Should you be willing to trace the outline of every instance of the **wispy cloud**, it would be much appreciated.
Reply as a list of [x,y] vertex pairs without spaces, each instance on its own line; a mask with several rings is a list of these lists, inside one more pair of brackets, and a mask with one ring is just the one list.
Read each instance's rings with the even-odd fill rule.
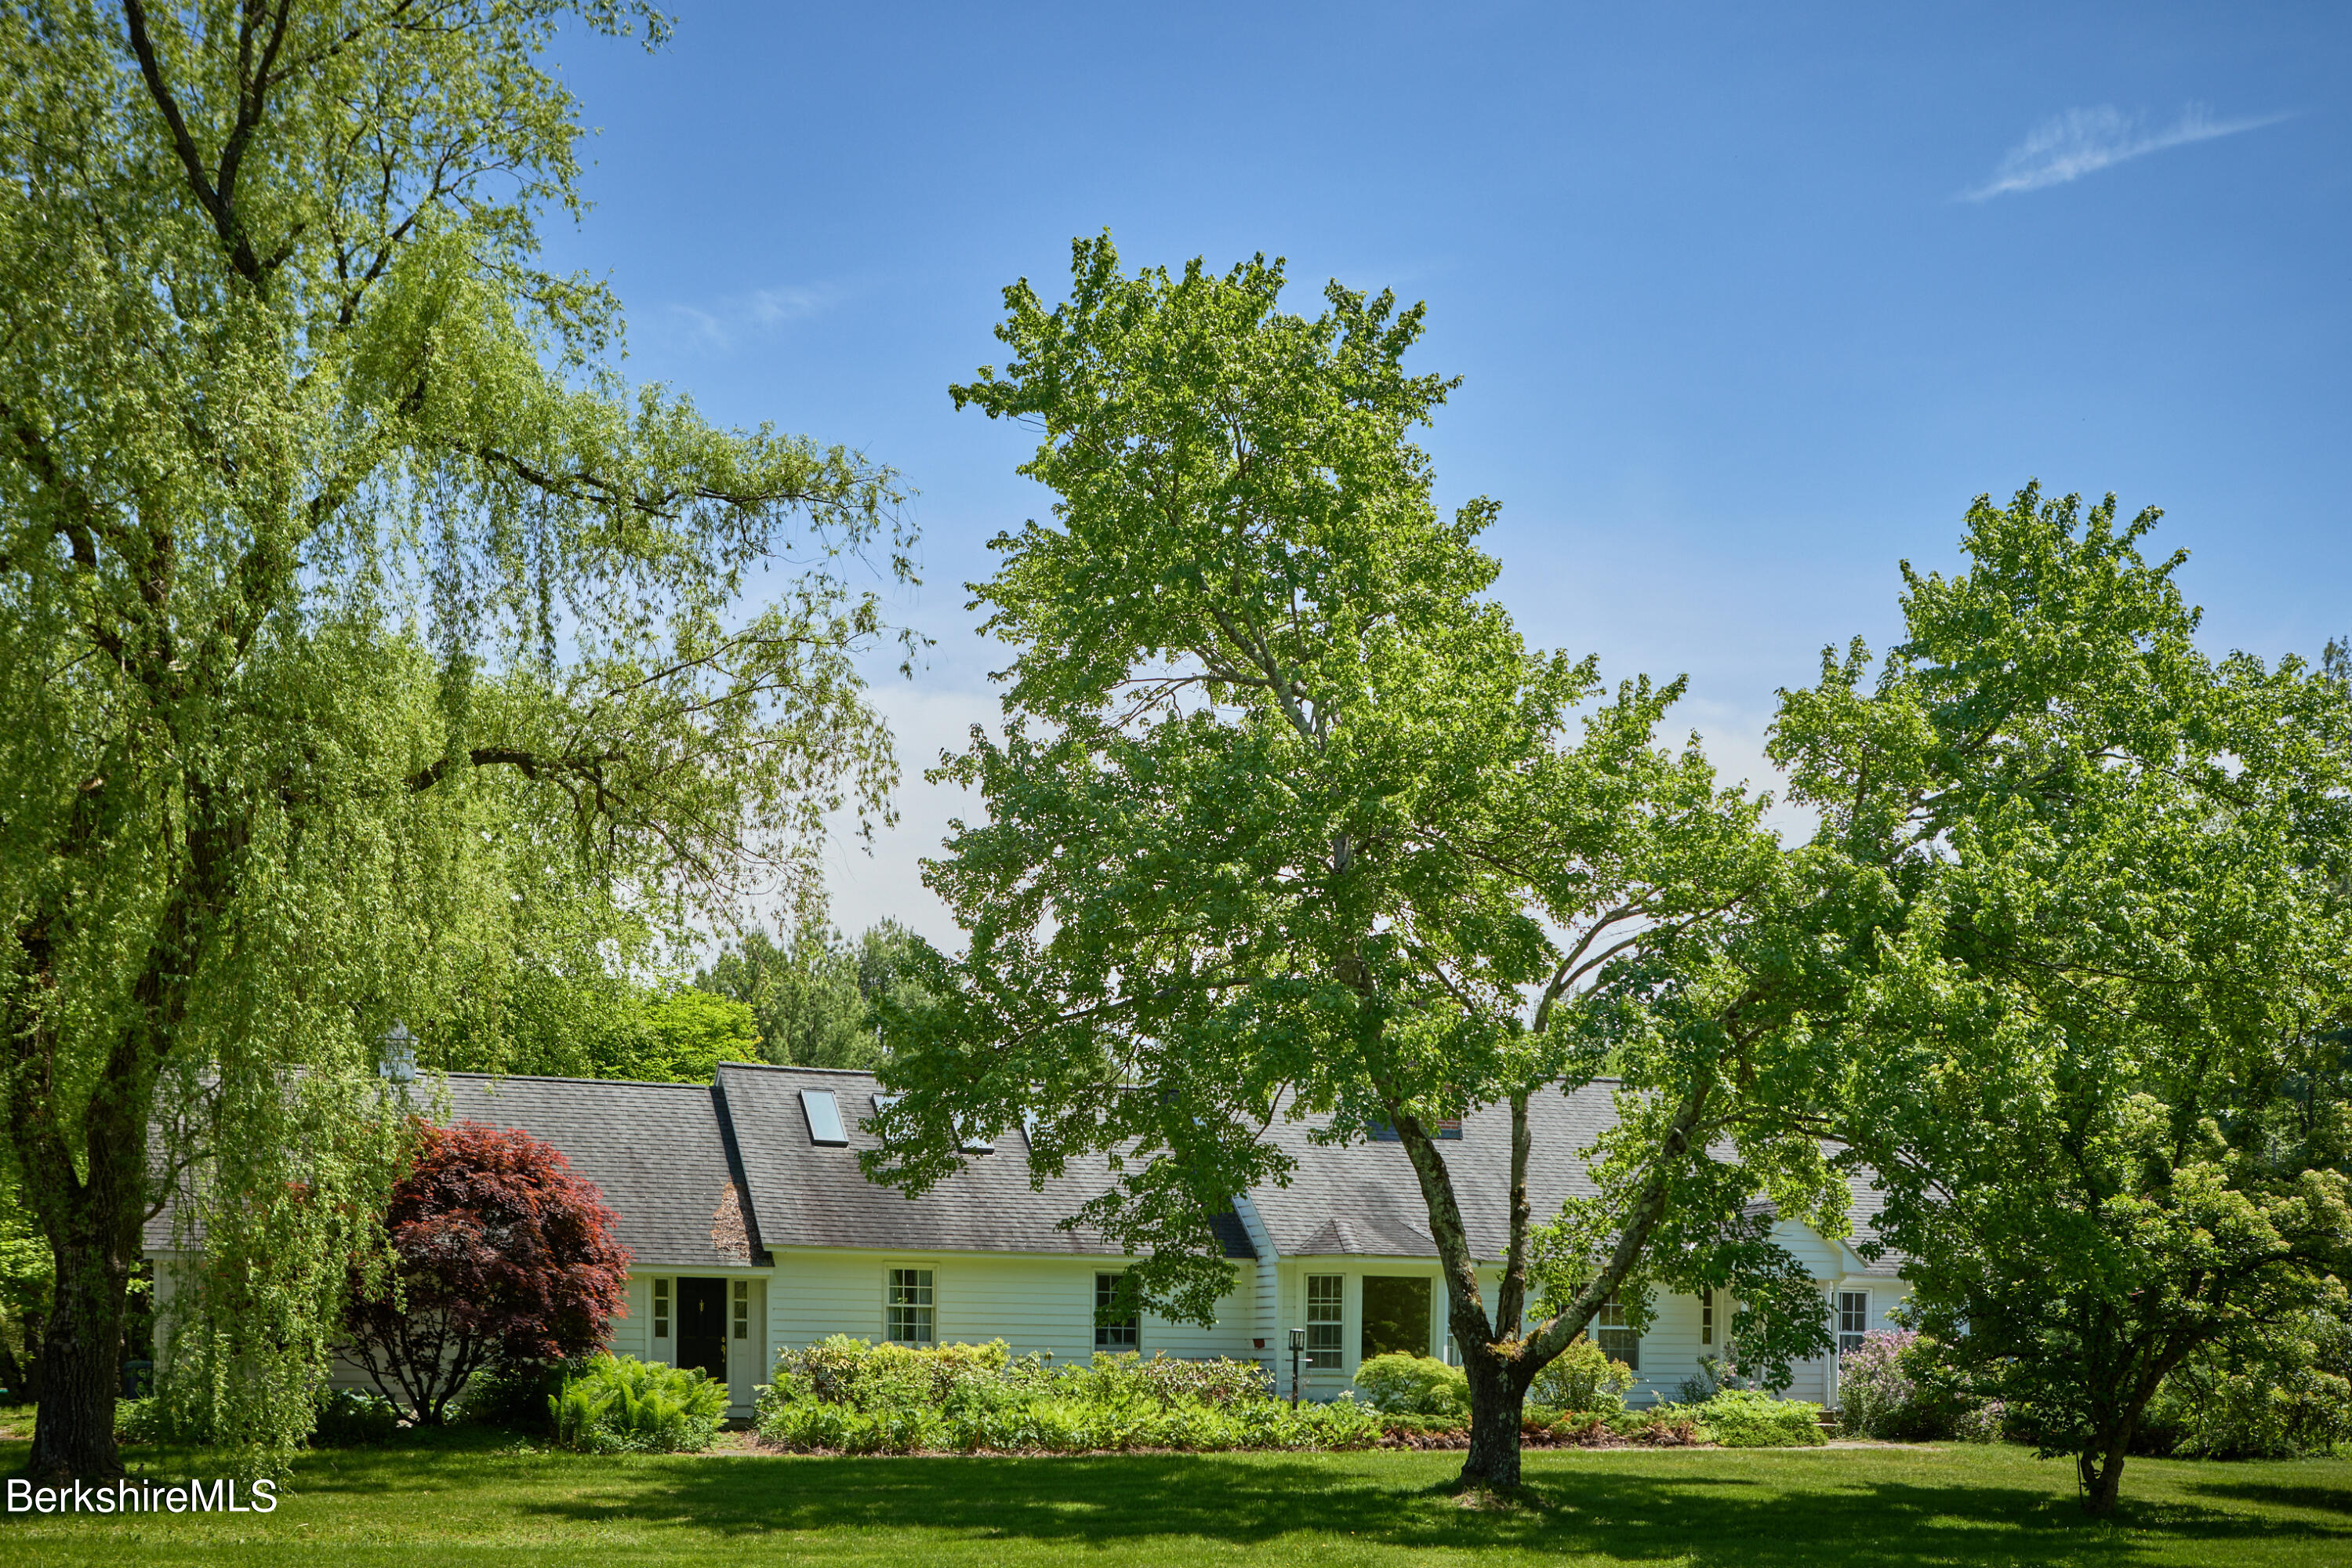
[[2191,105],[2168,125],[2153,125],[2142,116],[2125,114],[2111,106],[2070,110],[2038,125],[2004,160],[1987,184],[1963,194],[1962,199],[1980,202],[2001,195],[2024,192],[2071,182],[2109,166],[2165,149],[2227,136],[2273,124],[2289,117],[2283,113],[2226,121],[2214,119],[2207,108]]
[[845,296],[845,291],[827,283],[811,286],[783,286],[750,290],[703,305],[671,303],[659,310],[660,333],[674,342],[710,350],[728,350],[747,340],[817,315],[837,305]]

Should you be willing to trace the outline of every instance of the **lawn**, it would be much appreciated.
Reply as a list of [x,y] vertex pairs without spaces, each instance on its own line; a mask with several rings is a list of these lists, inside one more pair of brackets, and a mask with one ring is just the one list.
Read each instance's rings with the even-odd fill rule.
[[[274,1515],[121,1520],[9,1519],[0,1529],[0,1563],[150,1565],[278,1563],[695,1564],[695,1568],[767,1563],[1018,1565],[1035,1563],[1590,1563],[1796,1565],[2231,1564],[2231,1568],[2352,1563],[2352,1462],[2252,1464],[2133,1461],[2121,1521],[2092,1524],[2075,1510],[2069,1469],[2013,1448],[1859,1447],[1793,1451],[1559,1452],[1529,1455],[1527,1472],[1540,1506],[1509,1512],[1467,1511],[1432,1489],[1458,1468],[1458,1456],[1400,1453],[1058,1458],[834,1458],[727,1455],[613,1460],[515,1451],[510,1440],[473,1432],[429,1445],[315,1455],[303,1462]],[[0,1443],[0,1468],[21,1466],[24,1444]],[[145,1455],[149,1474],[189,1471]]]

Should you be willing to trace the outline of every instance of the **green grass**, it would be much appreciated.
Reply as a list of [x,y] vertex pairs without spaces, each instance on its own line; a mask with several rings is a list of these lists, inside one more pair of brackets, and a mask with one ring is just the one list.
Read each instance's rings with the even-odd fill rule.
[[[1899,1568],[1940,1564],[2352,1564],[2352,1464],[2342,1460],[2257,1464],[2132,1461],[2123,1517],[2110,1525],[2082,1519],[2067,1468],[2013,1448],[1865,1447],[1783,1451],[1623,1451],[1529,1454],[1526,1471],[1540,1506],[1502,1513],[1464,1510],[1434,1489],[1458,1470],[1458,1455],[1398,1453],[1059,1458],[591,1458],[498,1451],[509,1439],[455,1432],[436,1444],[310,1456],[273,1516],[9,1520],[0,1525],[0,1563],[139,1568],[177,1563],[688,1564],[708,1568],[769,1563],[1020,1565],[1036,1563],[1612,1563]],[[186,1458],[133,1456],[148,1473],[189,1474]],[[21,1467],[25,1445],[0,1442],[0,1469]]]

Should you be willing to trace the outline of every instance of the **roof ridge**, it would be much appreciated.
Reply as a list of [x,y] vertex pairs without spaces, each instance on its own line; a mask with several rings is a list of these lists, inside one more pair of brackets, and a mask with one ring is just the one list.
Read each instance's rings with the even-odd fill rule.
[[735,1062],[718,1063],[720,1068],[748,1068],[773,1072],[787,1072],[873,1079],[878,1082],[878,1076],[871,1069],[813,1067],[794,1064]]
[[520,1081],[684,1089],[708,1094],[712,1085],[700,1080],[649,1080],[577,1077],[568,1075],[450,1071],[435,1074],[426,1069],[419,1071],[419,1079],[435,1075],[449,1080],[465,1079],[493,1083]]

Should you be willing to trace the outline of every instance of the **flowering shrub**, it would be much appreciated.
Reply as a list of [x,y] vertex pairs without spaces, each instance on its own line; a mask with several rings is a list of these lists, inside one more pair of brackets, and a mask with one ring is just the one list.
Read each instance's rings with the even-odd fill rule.
[[1349,1401],[1292,1407],[1271,1398],[1222,1406],[1195,1402],[1111,1407],[1069,1398],[1034,1395],[1025,1399],[933,1409],[902,1407],[870,1411],[813,1401],[762,1405],[757,1427],[764,1443],[789,1450],[856,1454],[931,1452],[1110,1452],[1151,1449],[1210,1452],[1245,1449],[1353,1449],[1371,1447],[1383,1436],[1377,1415]]
[[1379,1416],[1351,1401],[1294,1409],[1275,1400],[1266,1373],[1256,1363],[1097,1354],[1086,1364],[1056,1368],[1045,1356],[1013,1356],[1002,1342],[919,1349],[837,1337],[779,1355],[774,1381],[759,1394],[754,1423],[763,1442],[785,1449],[853,1454],[976,1451],[1076,1452],[1167,1449],[1199,1451],[1370,1447],[1382,1436]]
[[781,1398],[806,1398],[863,1410],[943,1402],[968,1385],[1003,1382],[1014,1358],[1001,1339],[976,1345],[961,1343],[927,1348],[868,1342],[845,1335],[833,1335],[801,1350],[781,1352],[774,1365],[772,1384]]
[[1612,1359],[1589,1337],[1580,1335],[1537,1373],[1529,1391],[1538,1403],[1558,1410],[1608,1415],[1624,1409],[1624,1395],[1634,1381],[1634,1373],[1625,1363]]
[[1925,1441],[1955,1438],[1988,1442],[1999,1440],[2006,1413],[1996,1403],[1990,1417],[1980,1414],[1981,1404],[1959,1389],[1953,1373],[1940,1362],[1937,1343],[1912,1331],[1870,1332],[1859,1348],[1843,1353],[1839,1370],[1840,1428],[1843,1434],[1892,1441]]
[[1859,1347],[1843,1352],[1839,1359],[1838,1391],[1840,1430],[1846,1435],[1886,1440],[1915,1440],[1948,1436],[1951,1413],[1945,1402],[1933,1399],[1914,1373],[1910,1360],[1922,1337],[1914,1330],[1868,1332]]
[[1961,1442],[1988,1444],[1999,1442],[2004,1436],[2006,1423],[2006,1408],[2003,1401],[1988,1400],[1962,1412],[1953,1422],[1953,1436]]
[[1430,1357],[1402,1353],[1389,1353],[1363,1362],[1353,1381],[1373,1407],[1384,1414],[1445,1416],[1468,1410],[1467,1377],[1462,1370]]
[[1220,1406],[1272,1398],[1274,1385],[1267,1369],[1258,1363],[1223,1358],[1186,1360],[1158,1354],[1146,1359],[1134,1352],[1113,1354],[1097,1352],[1086,1366],[1067,1368],[1055,1375],[1060,1384],[1082,1399],[1101,1403],[1142,1398],[1165,1405],[1193,1402]]

